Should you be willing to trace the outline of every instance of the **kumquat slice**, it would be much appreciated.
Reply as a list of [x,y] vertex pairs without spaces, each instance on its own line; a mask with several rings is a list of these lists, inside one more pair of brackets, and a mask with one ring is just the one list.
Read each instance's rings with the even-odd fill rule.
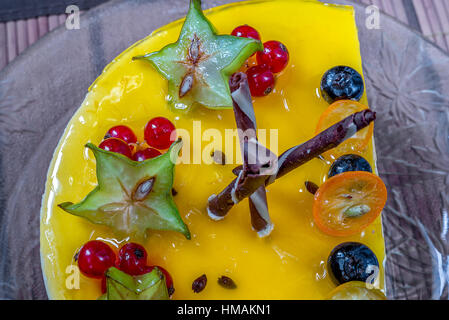
[[334,236],[348,236],[356,234],[360,232],[373,222],[380,214],[385,205],[387,198],[387,190],[384,183],[377,175],[367,172],[359,171],[342,173],[331,178],[322,185],[315,194],[313,208],[313,218],[318,228],[326,234]]
[[330,293],[328,300],[387,300],[387,299],[383,292],[377,289],[368,287],[368,284],[358,281],[352,281],[343,284],[339,286]]
[[[358,102],[350,100],[339,100],[330,105],[322,114],[318,122],[315,133],[317,134],[325,130],[345,118],[355,113],[368,109],[368,107]],[[374,123],[371,123],[368,127],[361,130],[335,148],[323,153],[322,156],[328,160],[333,160],[345,154],[358,153],[363,151],[371,140],[373,135]]]

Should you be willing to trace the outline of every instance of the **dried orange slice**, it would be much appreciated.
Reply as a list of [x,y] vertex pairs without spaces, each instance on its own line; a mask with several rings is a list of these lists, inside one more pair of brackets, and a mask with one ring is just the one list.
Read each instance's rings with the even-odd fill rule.
[[328,300],[387,300],[383,292],[377,289],[373,288],[369,288],[367,284],[363,282],[357,281],[353,281],[345,283],[339,286],[330,293]]
[[[369,109],[367,106],[355,101],[349,100],[341,100],[333,103],[324,111],[319,120],[316,129],[316,134],[320,133],[338,122],[354,113]],[[327,160],[334,160],[345,154],[361,153],[364,150],[370,141],[373,135],[374,123],[372,123],[367,127],[357,132],[350,138],[345,141],[335,148],[328,151],[322,154]]]
[[356,171],[354,172],[346,172],[333,177],[328,180],[319,188],[314,197],[313,212],[314,221],[320,230],[327,234],[334,236],[348,236],[356,234],[360,232],[373,222],[380,214],[387,200],[387,191],[384,183],[377,175],[368,172]]

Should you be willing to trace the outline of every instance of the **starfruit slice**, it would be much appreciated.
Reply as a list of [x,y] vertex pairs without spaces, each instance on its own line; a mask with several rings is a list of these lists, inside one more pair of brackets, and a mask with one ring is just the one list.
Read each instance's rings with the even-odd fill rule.
[[106,293],[98,298],[101,300],[168,300],[169,296],[164,275],[156,266],[151,272],[138,276],[132,276],[125,273],[114,267],[110,267],[105,274],[106,278]]
[[174,177],[174,168],[177,157],[182,145],[181,139],[174,142],[166,154],[141,162],[133,161],[120,154],[106,151],[89,143],[85,146],[92,150],[97,162],[96,167],[98,186],[92,191],[80,202],[76,204],[70,202],[60,203],[59,207],[71,214],[82,217],[96,224],[106,225],[120,234],[142,237],[146,235],[147,229],[160,230],[170,230],[180,232],[188,239],[190,239],[190,233],[188,228],[182,220],[172,197],[171,193]]
[[188,110],[197,103],[213,109],[232,108],[232,100],[229,85],[229,77],[240,68],[248,58],[257,51],[264,50],[261,42],[257,40],[226,35],[217,35],[214,27],[202,12],[200,0],[191,0],[189,10],[177,42],[167,45],[159,51],[133,58],[147,60],[157,69],[160,74],[168,80],[168,100],[175,109]]

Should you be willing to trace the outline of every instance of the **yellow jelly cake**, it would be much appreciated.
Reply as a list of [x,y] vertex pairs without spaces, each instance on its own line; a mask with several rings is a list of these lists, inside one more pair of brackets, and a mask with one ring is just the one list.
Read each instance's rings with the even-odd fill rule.
[[[205,163],[194,156],[211,153],[210,139],[205,132],[216,129],[222,134],[224,147],[227,129],[236,129],[232,107],[213,109],[200,106],[184,112],[171,108],[167,102],[167,81],[149,62],[132,59],[156,51],[177,40],[183,24],[181,19],[154,31],[151,35],[131,46],[110,63],[89,89],[85,99],[68,124],[59,142],[50,165],[41,210],[41,260],[48,296],[52,299],[97,299],[101,294],[100,281],[80,274],[79,288],[66,284],[76,265],[75,256],[86,241],[98,239],[117,249],[128,241],[140,242],[147,249],[149,262],[169,270],[174,282],[173,299],[326,299],[337,286],[330,278],[326,263],[330,253],[340,243],[354,241],[362,243],[372,249],[380,264],[378,286],[384,292],[384,242],[380,217],[355,235],[339,237],[326,234],[317,227],[313,217],[314,196],[306,190],[305,181],[311,181],[318,185],[326,183],[331,162],[316,158],[267,187],[268,208],[274,228],[269,236],[261,238],[252,230],[247,199],[238,204],[220,222],[210,219],[207,212],[208,198],[224,189],[235,177],[232,171],[240,157],[238,139],[233,139],[235,154],[224,154],[227,160],[234,159],[234,164]],[[278,154],[315,136],[318,121],[329,105],[320,92],[320,81],[326,71],[337,65],[349,66],[362,74],[362,65],[353,8],[349,6],[331,5],[309,0],[243,1],[203,12],[220,34],[230,34],[235,27],[247,24],[257,29],[264,41],[276,39],[286,45],[290,56],[288,67],[277,75],[274,90],[266,96],[253,99],[258,128],[267,130],[266,140],[259,133],[259,140]],[[180,232],[150,230],[144,241],[127,234],[118,234],[106,226],[93,223],[64,211],[57,205],[68,201],[79,202],[97,186],[96,163],[93,152],[85,144],[99,145],[108,129],[117,125],[128,125],[142,142],[145,124],[154,117],[164,117],[190,135],[190,162],[176,165],[173,186],[177,193],[173,198],[182,219],[190,232],[190,241]],[[371,138],[359,153],[376,169],[374,143]],[[207,275],[208,283],[200,293],[192,291],[192,282],[203,274]],[[217,279],[222,276],[230,277],[238,287],[230,290],[218,285]],[[366,94],[362,95],[360,104],[368,105]]]

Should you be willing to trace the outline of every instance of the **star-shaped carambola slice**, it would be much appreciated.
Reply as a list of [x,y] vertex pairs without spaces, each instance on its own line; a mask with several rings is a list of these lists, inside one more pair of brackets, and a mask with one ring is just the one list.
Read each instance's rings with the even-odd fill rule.
[[160,230],[170,230],[180,232],[190,240],[190,233],[188,228],[182,220],[172,197],[171,193],[174,177],[174,166],[183,142],[179,138],[165,154],[140,162],[133,161],[120,154],[106,151],[97,147],[90,143],[86,145],[94,154],[97,164],[96,168],[98,185],[80,202],[76,204],[69,202],[58,204],[62,209],[71,214],[82,217],[96,224],[106,225],[118,233],[126,235],[145,236],[147,229]]
[[261,42],[257,40],[226,35],[217,35],[213,26],[201,11],[201,0],[191,0],[188,13],[177,42],[167,45],[159,51],[147,54],[133,59],[143,59],[150,62],[168,81],[168,100],[175,109],[187,110],[195,104],[200,104],[212,109],[227,108],[232,108],[232,100],[228,82],[231,75],[239,69],[249,57],[257,51],[264,50]]
[[162,272],[156,267],[151,272],[138,276],[132,276],[125,273],[114,267],[110,267],[106,272],[106,293],[99,297],[99,300],[168,300],[169,296],[164,276]]

